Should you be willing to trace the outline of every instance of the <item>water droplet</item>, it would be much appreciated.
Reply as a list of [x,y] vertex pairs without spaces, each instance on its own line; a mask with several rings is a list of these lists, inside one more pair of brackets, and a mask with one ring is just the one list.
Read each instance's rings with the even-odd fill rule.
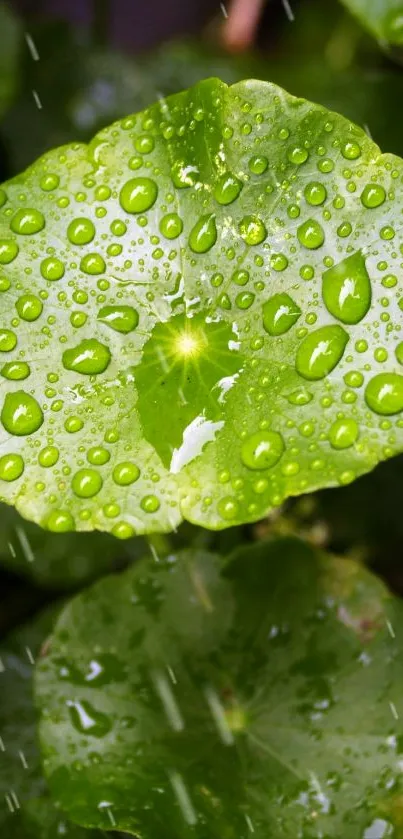
[[48,257],[42,261],[40,267],[41,273],[43,278],[47,280],[54,281],[61,279],[64,275],[65,271],[65,267],[62,261],[55,257]]
[[[127,486],[137,481],[140,475],[140,470],[136,465],[129,462],[123,462],[117,465],[116,465],[113,471],[113,479],[118,486]],[[148,512],[152,510],[147,510]]]
[[267,238],[267,230],[265,225],[259,217],[254,215],[247,215],[239,222],[239,231],[246,244],[253,246],[260,244]]
[[10,228],[14,233],[22,235],[31,235],[41,231],[45,225],[45,219],[41,212],[32,208],[22,208],[15,213],[10,223]]
[[24,470],[24,462],[22,457],[18,454],[6,454],[0,458],[0,479],[9,482],[11,482],[19,478],[22,474]]
[[26,378],[30,375],[30,369],[29,365],[25,362],[8,362],[2,366],[0,373],[3,377],[9,380],[22,380]]
[[93,240],[96,231],[93,223],[90,219],[83,217],[74,219],[71,221],[67,229],[67,237],[72,244],[79,245],[84,245],[89,243]]
[[253,156],[249,161],[249,168],[252,173],[257,175],[261,175],[267,170],[268,166],[268,159],[264,156]]
[[59,458],[59,450],[54,446],[46,446],[39,452],[38,459],[39,464],[43,467],[47,468],[52,466],[56,464]]
[[297,232],[297,236],[300,244],[309,249],[316,249],[323,245],[325,238],[323,229],[319,223],[313,219],[309,219],[298,227]]
[[97,275],[105,272],[106,267],[105,262],[101,255],[97,253],[89,253],[82,258],[80,262],[80,269],[84,272],[90,275]]
[[349,324],[356,324],[365,316],[369,309],[371,302],[371,285],[364,258],[361,251],[358,251],[323,273],[322,293],[325,304],[329,312],[344,323]]
[[0,239],[0,264],[8,264],[12,262],[17,256],[19,252],[19,247],[14,241],[5,239]]
[[171,170],[171,176],[175,187],[180,189],[183,188],[188,188],[194,185],[197,181],[199,177],[199,171],[196,166],[189,164],[184,161],[176,161]]
[[141,498],[140,506],[144,512],[149,513],[153,513],[157,511],[160,506],[160,502],[156,496],[152,495],[148,495]]
[[302,406],[308,404],[313,399],[313,395],[309,392],[304,389],[300,388],[294,391],[287,395],[287,400],[290,404],[295,405]]
[[132,214],[145,212],[151,208],[157,199],[158,191],[156,183],[149,178],[143,177],[131,179],[125,183],[120,192],[119,199],[121,207],[128,213]]
[[89,449],[87,453],[87,459],[90,464],[97,466],[106,464],[110,459],[110,452],[107,450],[99,446],[97,446]]
[[253,470],[268,469],[275,465],[281,457],[285,448],[282,436],[277,432],[268,430],[254,433],[243,443],[241,451],[241,457],[243,462],[248,468]]
[[119,333],[128,334],[136,328],[139,322],[139,317],[138,313],[133,307],[121,305],[123,306],[106,306],[100,309],[96,318],[101,321]]
[[351,141],[347,141],[341,149],[342,154],[344,158],[350,160],[354,160],[358,158],[361,154],[361,149],[357,142]]
[[342,357],[349,338],[347,332],[341,327],[336,325],[322,327],[309,334],[304,338],[297,351],[296,364],[297,371],[300,375],[309,380],[318,380],[323,378],[331,372],[338,363]]
[[12,350],[16,347],[17,343],[17,338],[14,332],[10,330],[6,329],[0,329],[0,352],[8,352]]
[[359,431],[357,423],[352,419],[339,419],[333,423],[329,431],[329,440],[333,448],[338,449],[343,449],[348,448],[356,442],[358,435],[358,431]]
[[112,721],[110,717],[103,713],[96,710],[87,700],[79,701],[68,700],[69,713],[72,724],[79,733],[88,736],[103,737],[112,729]]
[[370,409],[379,414],[384,415],[391,415],[396,414],[403,410],[403,376],[395,373],[382,373],[373,377],[369,382],[365,390],[365,399]]
[[292,163],[297,164],[295,165],[300,165],[305,162],[308,158],[308,152],[305,148],[298,146],[288,150],[288,160]]
[[386,193],[384,188],[380,185],[371,183],[366,185],[361,195],[361,201],[364,207],[369,208],[375,208],[383,204],[386,198]]
[[226,205],[230,204],[238,198],[243,186],[242,182],[232,175],[228,173],[222,176],[221,176],[214,189],[214,197],[219,204]]
[[176,213],[171,213],[162,217],[159,227],[161,234],[166,238],[171,240],[176,238],[182,233],[183,227],[183,223],[181,217]]
[[395,351],[396,358],[399,363],[399,364],[403,365],[403,342],[401,342],[396,346]]
[[233,521],[237,517],[239,510],[239,505],[236,499],[230,496],[226,496],[221,499],[218,503],[217,508],[219,514],[224,520],[229,521]]
[[108,366],[111,359],[109,348],[101,343],[96,339],[85,339],[75,347],[65,350],[62,357],[64,367],[68,370],[71,370],[86,375],[95,375],[104,372]]
[[283,334],[289,330],[297,321],[301,315],[301,310],[295,302],[286,292],[274,295],[263,305],[263,324],[264,328],[270,335],[275,336]]
[[1,421],[6,431],[17,436],[23,436],[31,434],[38,430],[41,426],[44,418],[42,410],[35,398],[23,391],[16,391],[6,395],[1,414]]
[[304,196],[306,200],[310,205],[314,206],[318,206],[323,204],[326,199],[327,195],[327,191],[323,184],[317,181],[314,181],[307,184],[304,190]]
[[40,315],[43,309],[43,304],[39,298],[32,294],[24,294],[16,302],[16,308],[19,315],[22,319],[31,322],[36,320]]
[[102,488],[103,481],[99,473],[94,470],[85,468],[77,471],[72,478],[71,484],[74,494],[81,498],[90,498],[96,495]]
[[189,245],[192,251],[196,253],[204,253],[211,249],[216,242],[217,238],[217,232],[214,214],[206,214],[201,217],[194,226],[189,236]]
[[75,529],[75,522],[73,516],[69,512],[60,510],[54,510],[49,515],[46,522],[46,526],[49,531],[57,533],[63,533],[71,531]]

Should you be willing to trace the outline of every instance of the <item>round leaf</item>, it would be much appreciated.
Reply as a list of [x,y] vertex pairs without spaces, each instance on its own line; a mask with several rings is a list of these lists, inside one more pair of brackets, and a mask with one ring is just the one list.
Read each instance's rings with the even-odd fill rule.
[[100,132],[90,144],[70,146],[47,154],[19,178],[5,185],[0,223],[2,376],[0,496],[29,517],[55,531],[100,528],[123,538],[138,532],[173,529],[184,518],[214,529],[257,519],[290,494],[350,481],[402,448],[403,375],[402,368],[399,198],[403,169],[400,159],[382,154],[362,130],[320,107],[292,97],[270,84],[249,81],[230,87],[211,79]]
[[167,839],[255,837],[351,839],[390,835],[373,831],[398,823],[402,789],[400,761],[403,668],[401,654],[403,616],[401,603],[394,603],[378,580],[354,562],[324,557],[296,540],[285,539],[242,549],[224,568],[220,558],[190,551],[159,562],[145,560],[121,576],[104,580],[68,604],[53,633],[49,654],[40,662],[37,672],[37,698],[41,713],[40,732],[46,773],[55,799],[74,821],[85,826],[104,827],[113,819],[117,828],[148,839],[165,835]]

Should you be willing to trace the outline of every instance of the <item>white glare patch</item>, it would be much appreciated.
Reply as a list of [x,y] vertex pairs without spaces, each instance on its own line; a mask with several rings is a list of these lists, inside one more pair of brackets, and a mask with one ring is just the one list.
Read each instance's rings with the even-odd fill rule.
[[178,336],[175,343],[175,348],[178,353],[183,356],[188,357],[196,355],[200,352],[201,344],[200,340],[194,335],[189,332],[184,332]]
[[214,422],[210,420],[206,420],[203,415],[198,415],[186,428],[183,433],[183,441],[180,447],[173,451],[170,467],[171,474],[177,474],[185,466],[196,457],[200,455],[205,444],[214,440],[216,433],[225,425],[223,421]]

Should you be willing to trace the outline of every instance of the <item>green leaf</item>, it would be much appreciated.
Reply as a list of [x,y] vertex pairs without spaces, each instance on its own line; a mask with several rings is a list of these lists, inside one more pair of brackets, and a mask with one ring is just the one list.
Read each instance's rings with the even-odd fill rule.
[[41,585],[64,589],[81,585],[87,581],[126,566],[144,552],[144,542],[139,538],[131,539],[122,544],[109,535],[95,532],[58,534],[47,531],[32,523],[22,519],[14,509],[1,504],[0,511],[0,564],[34,580]]
[[403,5],[402,0],[342,0],[345,6],[355,15],[365,28],[369,30],[377,39],[386,43],[399,46],[403,45]]
[[54,839],[57,835],[68,839],[101,839],[101,833],[90,833],[67,822],[65,816],[57,810],[51,800],[42,772],[36,742],[36,715],[33,702],[32,689],[33,662],[52,627],[55,611],[43,613],[28,626],[20,629],[2,643],[0,650],[0,831],[6,839]]
[[0,115],[1,117],[15,94],[18,71],[17,66],[20,44],[20,26],[15,16],[12,12],[8,4],[0,2]]
[[2,498],[32,519],[55,531],[100,528],[123,538],[139,532],[174,529],[182,518],[214,529],[257,519],[286,497],[324,486],[345,484],[402,448],[403,381],[401,327],[399,185],[403,170],[401,161],[380,151],[362,130],[320,107],[292,97],[272,85],[251,81],[230,87],[212,79],[99,133],[88,147],[79,144],[47,154],[18,179],[6,183],[0,229],[3,324],[0,347],[4,355],[0,474]]
[[71,602],[62,613],[53,634],[49,654],[37,665],[37,700],[41,711],[40,732],[45,769],[55,801],[79,824],[101,828],[113,819],[117,828],[142,837],[246,839],[252,832],[256,837],[350,839],[393,835],[369,830],[376,823],[398,823],[402,789],[400,762],[403,664],[400,650],[403,637],[403,606],[388,595],[382,583],[355,562],[327,557],[290,538],[240,549],[225,566],[217,556],[188,551],[158,563],[147,559],[121,576],[103,580]]

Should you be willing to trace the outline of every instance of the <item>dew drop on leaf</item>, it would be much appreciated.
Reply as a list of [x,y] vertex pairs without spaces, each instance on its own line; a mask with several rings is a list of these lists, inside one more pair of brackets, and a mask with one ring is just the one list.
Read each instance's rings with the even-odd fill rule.
[[272,296],[263,306],[263,326],[267,333],[273,336],[281,335],[287,332],[297,321],[301,315],[301,310],[292,298],[287,293],[283,292]]
[[276,431],[260,431],[253,434],[242,444],[241,457],[244,465],[253,470],[267,469],[275,465],[281,457],[285,448],[282,436]]
[[346,324],[355,324],[362,320],[368,311],[371,303],[371,284],[362,251],[358,251],[324,272],[323,277],[322,291],[323,299],[328,310],[332,315]]
[[25,436],[33,433],[41,427],[44,418],[42,410],[35,398],[26,392],[21,390],[8,393],[5,398],[1,414],[1,421],[5,430],[14,435],[19,436]]
[[189,236],[189,246],[194,253],[200,254],[205,253],[213,247],[217,239],[217,230],[214,214],[205,214],[196,223],[192,229]]
[[403,411],[403,376],[395,373],[381,373],[373,377],[366,386],[365,393],[365,400],[370,409],[379,414],[384,415],[392,415]]
[[104,372],[110,363],[111,358],[110,349],[96,339],[85,339],[78,346],[64,350],[62,358],[65,369],[74,371],[86,375],[95,375]]
[[335,325],[322,327],[307,335],[302,341],[297,351],[296,364],[297,371],[300,375],[309,380],[318,380],[323,378],[330,373],[339,362],[342,357],[349,338],[348,334],[342,327]]

